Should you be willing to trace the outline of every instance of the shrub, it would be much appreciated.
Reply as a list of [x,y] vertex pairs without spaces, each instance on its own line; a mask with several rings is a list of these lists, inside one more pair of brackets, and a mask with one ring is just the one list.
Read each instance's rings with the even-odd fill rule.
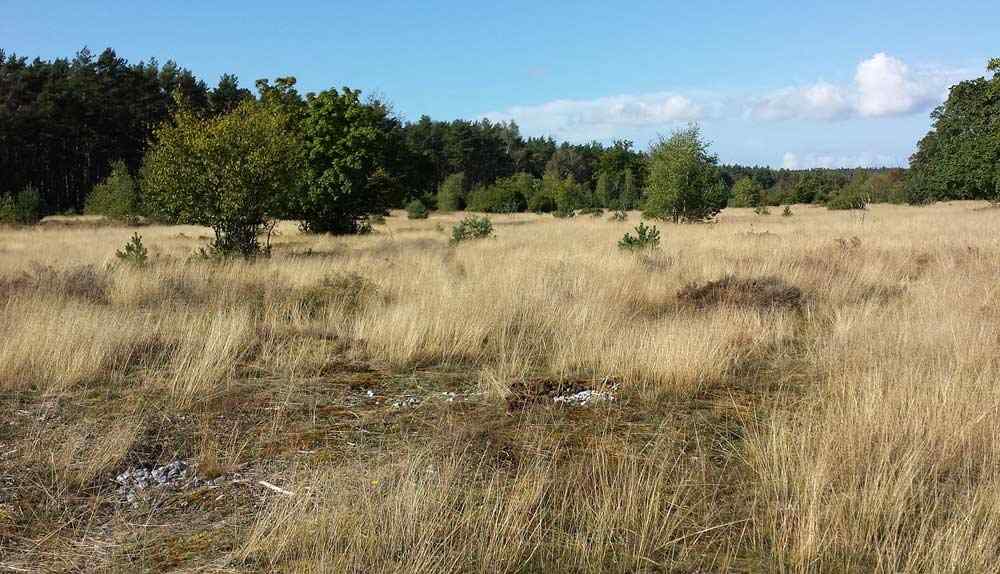
[[702,309],[722,305],[743,306],[767,309],[776,308],[793,308],[801,306],[803,302],[803,295],[800,289],[785,283],[782,279],[776,277],[742,278],[727,276],[719,280],[706,283],[702,285],[688,285],[678,293],[678,301]]
[[537,213],[546,213],[553,212],[556,208],[555,199],[544,190],[540,190],[529,198],[527,206],[528,210]]
[[588,207],[580,210],[580,215],[590,215],[594,217],[601,217],[604,213],[604,209],[597,207]]
[[100,215],[119,220],[130,220],[139,216],[139,200],[137,186],[125,163],[117,160],[112,166],[111,174],[103,181],[95,186],[87,199],[84,213],[91,215]]
[[826,208],[834,210],[861,210],[866,209],[870,199],[866,183],[863,177],[859,176],[853,179],[849,184],[832,195],[826,202]]
[[406,207],[407,215],[408,219],[427,219],[429,215],[429,211],[422,201],[418,199],[414,199],[407,204]]
[[698,126],[691,126],[685,130],[677,131],[668,139],[662,139],[654,145],[650,153],[650,168],[647,199],[644,208],[644,214],[648,217],[671,219],[676,222],[694,222],[710,220],[726,205],[727,200],[725,187],[716,167],[717,157],[708,154],[707,144],[701,140]]
[[137,266],[143,266],[147,262],[148,256],[148,252],[142,241],[142,237],[138,233],[134,233],[130,241],[126,243],[124,247],[116,252],[116,257],[123,262]]
[[283,213],[289,200],[288,194],[300,184],[302,171],[300,145],[286,115],[273,107],[247,100],[230,113],[216,118],[201,118],[183,108],[176,114],[173,122],[164,124],[156,132],[156,144],[147,154],[143,168],[144,195],[155,212],[172,221],[210,227],[216,235],[210,250],[220,255],[239,254],[250,259],[260,253],[259,235],[270,229],[269,223]]
[[564,207],[559,207],[554,211],[552,212],[554,217],[561,218],[573,218],[576,214],[575,210]]
[[466,198],[464,173],[460,172],[448,176],[439,186],[437,194],[437,206],[438,210],[447,212],[460,210],[464,208]]
[[618,243],[619,248],[630,251],[639,251],[658,248],[660,241],[660,231],[654,226],[648,226],[642,222],[634,228],[636,235],[634,236],[627,232]]
[[769,208],[765,205],[759,205],[753,208],[756,215],[770,215]]
[[16,215],[14,199],[14,195],[4,195],[0,197],[0,224],[16,224]]
[[499,179],[492,185],[475,189],[468,197],[467,210],[491,213],[511,213],[524,211],[527,206],[527,198],[535,196],[538,183],[530,174],[520,173],[509,177]]
[[41,196],[33,186],[29,185],[20,192],[0,199],[0,223],[26,225],[36,224],[41,218]]
[[487,238],[491,236],[493,232],[493,226],[491,221],[488,217],[482,216],[468,216],[460,222],[455,224],[452,229],[452,236],[451,243],[456,244],[466,240]]
[[628,216],[626,211],[621,209],[617,209],[619,210],[615,210],[609,219],[610,221],[623,222],[627,220]]
[[785,205],[784,208],[782,212],[782,216],[785,217],[789,217],[793,215],[793,214],[789,206]]

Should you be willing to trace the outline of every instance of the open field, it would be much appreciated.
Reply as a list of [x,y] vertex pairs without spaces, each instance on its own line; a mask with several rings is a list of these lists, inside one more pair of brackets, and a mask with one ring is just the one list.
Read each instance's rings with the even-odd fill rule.
[[[197,227],[119,227],[74,218],[0,233],[0,572],[1000,572],[1000,211],[984,203],[958,202],[921,208],[877,205],[861,213],[794,205],[792,218],[727,209],[714,225],[657,224],[663,235],[661,249],[643,254],[622,253],[615,244],[640,218],[611,223],[606,217],[494,216],[496,238],[448,246],[450,227],[463,213],[412,221],[397,213],[368,237],[316,237],[281,224],[271,259],[220,264],[189,258],[211,233]],[[187,470],[162,486],[134,488],[123,473],[181,461]],[[151,263],[142,269],[118,264],[114,254],[136,230],[150,251]],[[587,389],[598,392],[585,406],[553,400]]]

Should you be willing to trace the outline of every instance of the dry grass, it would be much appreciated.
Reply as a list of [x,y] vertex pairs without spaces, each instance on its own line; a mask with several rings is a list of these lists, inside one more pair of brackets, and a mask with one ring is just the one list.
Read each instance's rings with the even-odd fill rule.
[[[305,237],[283,223],[270,260],[214,264],[188,259],[208,232],[192,227],[144,227],[140,231],[154,261],[142,270],[116,264],[113,255],[134,229],[67,222],[34,228],[0,229],[0,408],[11,415],[0,422],[0,568],[70,571],[517,572],[768,571],[791,572],[984,572],[1000,570],[1000,429],[997,349],[1000,342],[1000,215],[967,202],[920,208],[876,206],[863,217],[802,206],[791,219],[730,209],[716,225],[661,225],[663,248],[647,255],[620,253],[615,242],[635,223],[522,215],[495,217],[496,238],[449,247],[447,228],[463,214],[437,215],[421,222],[394,217],[372,237]],[[118,500],[111,478],[125,468],[185,459],[218,483],[191,491],[163,492],[136,509]],[[555,406],[550,394],[586,388],[613,393],[615,402],[582,408]],[[259,486],[259,479],[296,493],[289,497]],[[438,399],[444,391],[460,394],[454,403]]]

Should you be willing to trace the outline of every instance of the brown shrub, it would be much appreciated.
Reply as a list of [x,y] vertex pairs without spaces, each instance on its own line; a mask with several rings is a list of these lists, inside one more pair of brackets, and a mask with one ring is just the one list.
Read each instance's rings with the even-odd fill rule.
[[779,278],[775,277],[751,278],[738,278],[730,275],[718,280],[699,285],[691,284],[680,290],[677,297],[682,304],[688,304],[700,309],[723,305],[752,307],[765,309],[774,308],[795,308],[801,306],[804,298],[799,288],[789,285]]
[[108,292],[112,283],[109,274],[91,265],[80,266],[64,270],[59,270],[49,266],[35,265],[31,272],[24,272],[15,276],[0,277],[0,298],[11,298],[19,294],[44,294],[62,296],[87,302],[104,304],[108,302]]

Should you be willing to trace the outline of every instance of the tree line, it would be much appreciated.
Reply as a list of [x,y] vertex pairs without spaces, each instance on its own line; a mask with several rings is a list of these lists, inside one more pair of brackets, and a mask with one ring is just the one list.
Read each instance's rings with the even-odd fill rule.
[[177,220],[197,210],[196,196],[183,209],[164,199],[162,187],[177,177],[218,201],[237,180],[185,177],[189,166],[169,164],[168,158],[183,154],[222,165],[232,153],[254,154],[240,139],[246,129],[260,146],[277,145],[279,133],[288,149],[271,148],[272,153],[288,153],[289,173],[280,177],[281,197],[258,197],[272,216],[296,217],[309,231],[343,233],[363,231],[366,215],[417,201],[429,209],[505,212],[529,210],[567,215],[590,208],[661,210],[652,196],[655,151],[672,139],[675,148],[694,146],[686,157],[712,167],[707,173],[697,172],[703,194],[718,194],[727,205],[746,206],[815,203],[851,209],[872,201],[923,203],[934,200],[993,198],[1000,192],[999,139],[1000,64],[991,60],[992,79],[980,78],[954,86],[947,101],[933,113],[934,125],[911,160],[912,169],[788,170],[719,164],[696,132],[682,130],[641,152],[630,142],[572,144],[539,137],[523,138],[516,123],[481,120],[436,121],[426,116],[406,122],[385,102],[348,88],[300,95],[293,77],[256,81],[255,92],[242,87],[234,75],[224,75],[213,89],[174,62],[130,64],[109,48],[96,57],[85,48],[71,59],[33,60],[0,51],[0,213],[143,212]]

